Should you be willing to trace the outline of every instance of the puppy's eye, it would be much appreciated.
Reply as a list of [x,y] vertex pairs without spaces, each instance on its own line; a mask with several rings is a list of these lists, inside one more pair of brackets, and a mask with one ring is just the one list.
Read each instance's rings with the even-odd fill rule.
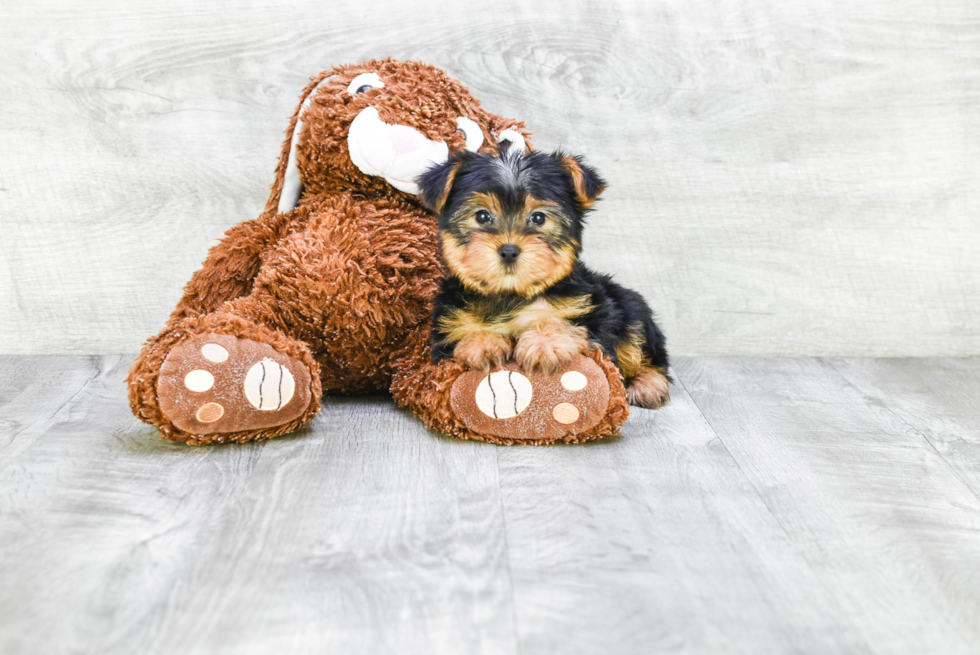
[[535,212],[530,215],[529,220],[530,223],[536,226],[542,226],[546,221],[546,215],[541,212]]
[[481,224],[487,224],[493,221],[493,216],[489,212],[485,210],[480,210],[476,212],[475,216],[477,223]]

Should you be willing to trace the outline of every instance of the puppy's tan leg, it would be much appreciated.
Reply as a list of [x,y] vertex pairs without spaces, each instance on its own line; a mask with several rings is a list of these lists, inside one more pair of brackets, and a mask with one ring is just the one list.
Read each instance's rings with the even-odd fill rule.
[[655,367],[644,366],[639,373],[626,381],[626,391],[627,399],[630,404],[651,409],[656,409],[667,403],[670,397],[668,378],[663,370]]
[[482,330],[467,334],[456,344],[454,351],[454,359],[472,369],[478,369],[487,370],[494,366],[500,367],[510,358],[513,348],[510,338],[488,330]]
[[527,371],[541,370],[547,372],[555,372],[570,362],[578,354],[587,351],[589,347],[587,328],[556,320],[540,323],[530,328],[519,337],[514,352],[515,360]]

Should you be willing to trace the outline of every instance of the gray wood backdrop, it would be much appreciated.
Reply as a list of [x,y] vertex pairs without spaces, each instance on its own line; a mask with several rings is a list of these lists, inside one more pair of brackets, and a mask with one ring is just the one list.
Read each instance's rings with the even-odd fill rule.
[[330,65],[389,55],[430,61],[467,83],[491,110],[526,119],[542,148],[565,146],[586,156],[613,182],[586,235],[586,260],[642,291],[658,310],[675,354],[820,355],[980,355],[980,173],[980,4],[972,0],[888,0],[815,2],[809,0],[499,1],[484,3],[380,1],[334,2],[147,2],[2,0],[0,18],[0,353],[131,352],[158,330],[208,248],[231,224],[256,216],[263,204],[287,120],[308,77]]

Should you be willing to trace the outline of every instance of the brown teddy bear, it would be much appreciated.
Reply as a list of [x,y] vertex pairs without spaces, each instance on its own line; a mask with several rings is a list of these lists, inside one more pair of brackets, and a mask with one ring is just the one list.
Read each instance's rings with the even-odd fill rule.
[[128,377],[130,403],[136,417],[157,427],[165,439],[201,444],[268,439],[301,428],[318,413],[322,392],[351,393],[387,389],[431,428],[459,437],[505,443],[578,442],[616,434],[629,413],[617,367],[600,352],[585,353],[559,374],[523,373],[513,364],[498,372],[468,371],[456,361],[433,364],[429,349],[431,306],[443,273],[439,258],[436,220],[417,200],[415,179],[430,166],[463,149],[494,153],[503,140],[523,149],[530,146],[524,124],[486,112],[464,86],[428,64],[387,59],[334,68],[311,79],[292,118],[268,203],[259,218],[232,227],[192,278],[164,330],[145,344]]

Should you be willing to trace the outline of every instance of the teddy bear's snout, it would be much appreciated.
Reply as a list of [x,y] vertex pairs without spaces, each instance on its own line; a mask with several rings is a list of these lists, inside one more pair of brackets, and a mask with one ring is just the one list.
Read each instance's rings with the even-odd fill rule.
[[443,163],[448,159],[449,149],[446,142],[428,139],[423,133],[410,126],[398,124],[388,124],[381,119],[377,109],[373,107],[367,107],[356,116],[349,129],[347,142],[351,160],[360,171],[370,176],[382,177],[394,187],[407,193],[417,194],[419,190],[415,180],[431,166]]

